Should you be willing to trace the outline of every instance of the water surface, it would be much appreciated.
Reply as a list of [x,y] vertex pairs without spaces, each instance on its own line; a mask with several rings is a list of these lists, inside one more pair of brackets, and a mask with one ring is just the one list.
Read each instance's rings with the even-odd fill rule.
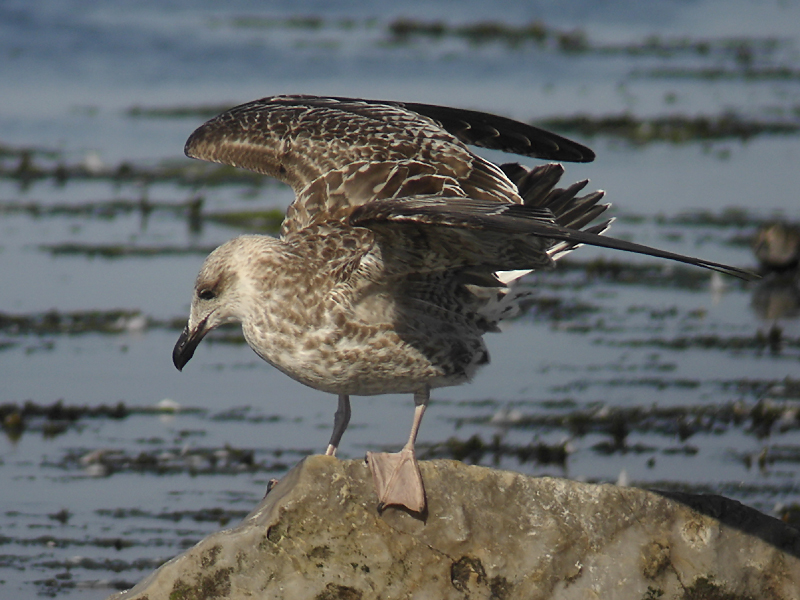
[[[182,374],[173,368],[169,354],[188,311],[192,282],[207,250],[256,225],[231,226],[231,211],[284,210],[292,192],[274,182],[214,171],[182,156],[183,142],[211,110],[277,93],[312,93],[413,100],[482,109],[529,121],[549,120],[598,152],[595,164],[567,166],[566,183],[588,177],[614,204],[614,235],[739,266],[756,267],[747,242],[760,223],[776,218],[799,222],[800,11],[794,4],[706,1],[535,3],[424,2],[329,3],[97,2],[64,3],[5,2],[0,8],[0,61],[4,85],[0,120],[0,397],[5,423],[0,460],[0,583],[14,597],[102,598],[133,583],[210,532],[239,521],[262,498],[267,482],[327,443],[336,400],[290,380],[261,361],[231,330],[205,342]],[[437,390],[420,435],[420,452],[531,473],[725,495],[777,516],[796,519],[800,490],[800,325],[791,307],[780,317],[757,310],[766,300],[792,299],[792,287],[774,290],[644,258],[582,248],[557,271],[532,275],[529,310],[487,338],[493,360],[470,385]],[[353,419],[339,454],[358,458],[370,449],[400,446],[408,434],[413,403],[405,396],[354,398]],[[639,124],[627,133],[601,126],[604,118],[627,116]],[[657,137],[659,118],[677,122],[669,138]],[[594,128],[569,130],[569,119],[583,115]],[[744,125],[737,134],[716,127],[733,117]]]

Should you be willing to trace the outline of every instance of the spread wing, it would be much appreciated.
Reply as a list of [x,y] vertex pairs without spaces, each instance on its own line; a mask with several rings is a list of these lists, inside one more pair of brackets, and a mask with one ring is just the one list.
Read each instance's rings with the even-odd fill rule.
[[422,104],[304,96],[277,96],[239,105],[207,122],[192,134],[184,147],[187,156],[242,167],[287,182],[297,193],[281,228],[284,237],[314,225],[332,221],[340,225],[367,227],[375,232],[389,269],[397,273],[466,269],[473,274],[543,267],[582,243],[670,259],[750,279],[749,272],[600,235],[611,221],[580,230],[610,206],[598,203],[602,191],[578,197],[586,181],[561,189],[555,187],[563,172],[561,165],[547,165],[529,171],[520,165],[495,165],[471,152],[466,144],[554,160],[590,161],[595,157],[589,149],[551,133],[512,120],[479,112]]
[[471,152],[466,144],[554,160],[591,161],[595,156],[588,148],[559,136],[528,125],[485,113],[431,105],[305,96],[277,96],[243,104],[221,114],[197,129],[186,142],[185,153],[191,157],[232,165],[275,177],[289,184],[297,195],[282,226],[282,234],[287,235],[314,223],[329,220],[344,221],[352,208],[372,201],[423,196],[463,197],[498,202],[521,202],[517,189],[501,169]]
[[564,171],[559,164],[548,164],[528,171],[517,165],[503,165],[515,181],[524,200],[521,204],[495,202],[465,198],[427,197],[377,201],[354,208],[349,217],[349,224],[372,229],[386,248],[392,249],[383,255],[395,273],[433,271],[446,269],[467,269],[488,272],[535,269],[548,266],[556,259],[580,245],[584,244],[658,257],[717,271],[745,279],[758,278],[747,270],[666,251],[603,235],[611,220],[582,229],[608,208],[609,204],[598,204],[604,193],[594,192],[580,197],[576,194],[589,182],[583,180],[565,189],[554,188]]

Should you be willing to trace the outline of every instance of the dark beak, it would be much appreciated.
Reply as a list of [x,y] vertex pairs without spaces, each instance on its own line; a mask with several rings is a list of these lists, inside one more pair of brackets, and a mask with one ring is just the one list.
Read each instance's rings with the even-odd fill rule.
[[190,331],[188,325],[183,330],[173,350],[172,356],[175,367],[180,371],[189,361],[192,357],[195,350],[203,338],[206,332],[204,329],[205,322],[202,322],[196,331]]

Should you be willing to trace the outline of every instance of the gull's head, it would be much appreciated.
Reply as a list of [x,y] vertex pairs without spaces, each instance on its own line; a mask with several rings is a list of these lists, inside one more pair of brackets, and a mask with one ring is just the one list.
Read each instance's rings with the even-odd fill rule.
[[227,242],[216,249],[207,257],[197,277],[193,292],[189,319],[173,350],[173,363],[180,371],[192,357],[195,350],[206,334],[220,325],[232,322],[241,322],[246,317],[247,299],[253,288],[253,275],[256,265],[263,262],[264,256],[272,253],[276,240],[265,236],[242,236]]

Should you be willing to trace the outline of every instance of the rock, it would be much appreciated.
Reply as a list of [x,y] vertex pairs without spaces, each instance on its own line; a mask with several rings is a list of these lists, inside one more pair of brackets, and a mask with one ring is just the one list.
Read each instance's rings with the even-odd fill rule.
[[167,563],[129,591],[111,597],[115,600],[175,600],[276,598],[325,600],[510,598],[685,599],[743,600],[800,598],[800,531],[727,498],[659,492],[551,478],[537,478],[444,460],[420,462],[430,508],[424,521],[391,506],[379,514],[369,471],[362,461],[345,461],[315,455],[302,461],[273,488],[259,507],[237,527],[217,532]]

